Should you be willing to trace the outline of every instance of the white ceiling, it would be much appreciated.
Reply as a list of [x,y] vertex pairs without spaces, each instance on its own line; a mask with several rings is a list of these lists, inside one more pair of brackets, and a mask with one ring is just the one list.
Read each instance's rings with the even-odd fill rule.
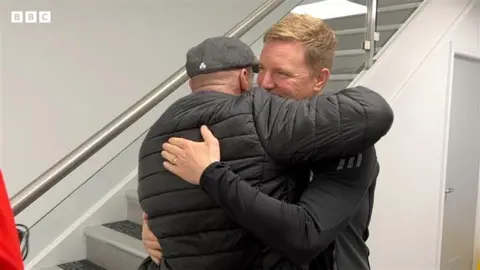
[[[305,5],[313,3],[317,3],[325,0],[303,0],[301,3],[301,5]],[[348,1],[358,3],[364,5],[366,1],[367,0],[350,0]]]
[[337,18],[355,15],[362,14],[366,14],[367,10],[366,6],[355,3],[353,1],[343,0],[329,0],[319,1],[311,0],[307,0],[302,2],[302,4],[293,9],[292,13],[304,14],[308,14],[315,17],[320,18],[324,20],[328,19]]

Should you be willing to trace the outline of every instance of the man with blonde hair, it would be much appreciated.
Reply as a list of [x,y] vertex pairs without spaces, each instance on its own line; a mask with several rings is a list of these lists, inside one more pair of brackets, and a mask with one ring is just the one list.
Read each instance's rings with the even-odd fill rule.
[[[287,201],[281,201],[261,193],[247,183],[224,163],[216,161],[220,158],[212,153],[220,153],[220,146],[215,142],[216,138],[211,134],[205,138],[206,142],[196,142],[177,138],[165,146],[167,163],[166,168],[188,182],[200,185],[214,201],[226,211],[228,215],[255,237],[271,248],[265,252],[265,260],[272,269],[363,270],[370,269],[368,260],[369,252],[365,242],[368,237],[368,228],[372,211],[374,191],[379,168],[374,147],[352,156],[341,156],[326,162],[300,165],[294,172],[297,177],[302,173],[313,176],[310,181],[288,181],[289,195]],[[335,33],[322,21],[307,15],[295,15],[291,14],[270,28],[265,34],[264,45],[260,58],[258,84],[274,94],[298,100],[310,98],[322,92],[329,78],[333,63],[336,44]],[[149,235],[149,230],[145,223],[143,239],[150,255],[158,260],[161,254],[155,254],[159,248],[157,241]],[[291,262],[291,265],[282,261],[282,257]],[[337,126],[340,130],[347,127]],[[310,263],[306,269],[304,264]]]
[[261,53],[260,60],[260,72],[258,78],[258,84],[262,87],[275,93],[281,96],[296,99],[305,99],[322,92],[330,76],[330,71],[333,66],[337,42],[335,32],[325,24],[322,20],[306,15],[290,14],[269,29],[264,36],[264,46]]

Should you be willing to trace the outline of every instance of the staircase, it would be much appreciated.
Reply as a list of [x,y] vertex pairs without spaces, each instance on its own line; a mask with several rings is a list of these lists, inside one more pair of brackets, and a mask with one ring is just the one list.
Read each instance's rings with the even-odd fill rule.
[[[148,256],[141,241],[141,229],[142,215],[137,196],[136,190],[129,190],[126,192],[127,214],[125,220],[89,227],[84,230],[84,234],[86,241],[86,259],[42,269],[48,270],[60,269],[69,270],[81,269],[88,270],[136,270],[141,262]],[[336,31],[338,42],[337,52],[331,78],[325,91],[344,88],[356,77],[363,68],[364,58],[364,52],[361,47],[365,34],[365,14],[326,20],[327,24]],[[419,6],[422,0],[379,0],[379,5],[377,17],[378,21],[379,42],[377,42],[376,51],[380,50]],[[366,0],[356,0],[357,3],[364,4]]]
[[[363,68],[364,58],[365,52],[361,47],[365,37],[365,14],[351,16],[332,19],[325,21],[330,27],[336,31],[338,41],[337,46],[337,50],[332,75],[328,84],[325,91],[331,91],[344,88],[354,79]],[[377,31],[379,34],[379,40],[376,45],[376,51],[379,51],[403,24],[419,6],[422,0],[378,0],[379,6],[377,16]],[[365,6],[366,0],[354,1]]]
[[62,269],[67,270],[111,270],[135,270],[148,255],[145,250],[141,241],[141,232],[142,212],[139,204],[136,190],[128,190],[125,195],[127,206],[127,211],[126,220],[89,227],[84,230],[87,250],[86,254],[86,259],[67,263],[47,268],[43,270],[58,270]]

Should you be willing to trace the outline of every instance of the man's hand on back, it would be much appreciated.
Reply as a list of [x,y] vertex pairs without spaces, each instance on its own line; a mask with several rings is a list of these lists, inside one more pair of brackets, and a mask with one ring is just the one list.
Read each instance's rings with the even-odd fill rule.
[[191,184],[198,185],[200,181],[201,176],[206,168],[213,163],[220,160],[220,148],[218,140],[206,126],[201,126],[201,134],[205,142],[197,142],[181,138],[174,137],[169,139],[168,142],[162,145],[163,151],[160,153],[165,160],[164,167],[168,170]]
[[150,229],[148,225],[147,218],[147,216],[144,212],[143,215],[142,237],[142,240],[144,245],[149,255],[156,264],[159,265],[162,258],[162,251],[158,240]]

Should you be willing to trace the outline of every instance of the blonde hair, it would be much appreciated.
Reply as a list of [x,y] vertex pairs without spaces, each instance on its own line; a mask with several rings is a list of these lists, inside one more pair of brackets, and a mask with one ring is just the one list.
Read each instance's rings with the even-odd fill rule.
[[335,33],[323,20],[304,14],[289,14],[280,21],[267,30],[264,37],[264,43],[270,41],[297,41],[304,45],[306,52],[306,59],[309,66],[314,69],[323,68],[332,69],[337,41]]

